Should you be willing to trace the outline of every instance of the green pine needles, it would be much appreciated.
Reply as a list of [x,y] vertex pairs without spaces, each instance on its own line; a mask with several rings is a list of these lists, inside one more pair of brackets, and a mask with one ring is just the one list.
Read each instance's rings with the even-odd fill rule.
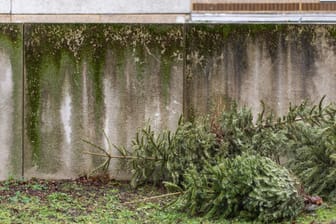
[[303,195],[308,194],[323,196],[323,200],[333,200],[336,195],[336,110],[335,104],[323,105],[324,97],[319,104],[311,106],[306,102],[296,106],[290,105],[288,112],[284,117],[278,117],[264,109],[254,118],[250,110],[246,107],[240,108],[234,103],[229,109],[211,116],[203,117],[190,121],[185,121],[181,118],[177,128],[174,132],[166,131],[155,133],[149,125],[138,132],[133,142],[132,152],[127,151],[127,155],[122,154],[121,158],[127,159],[129,168],[133,171],[132,183],[134,187],[147,182],[161,183],[165,181],[167,186],[180,193],[179,201],[185,211],[193,215],[205,215],[210,217],[241,218],[269,222],[292,219],[303,209]]
[[335,201],[336,195],[336,123],[330,125],[312,126],[305,124],[297,125],[295,130],[293,130],[293,136],[297,137],[292,142],[292,146],[289,152],[289,160],[287,164],[288,168],[294,172],[302,182],[307,192],[311,194],[319,195],[326,199]]
[[245,219],[252,220],[256,220],[268,223],[285,219],[290,219],[296,216],[301,210],[303,206],[303,201],[296,188],[295,182],[289,173],[286,169],[278,165],[270,159],[262,156],[243,153],[243,155],[230,159],[224,159],[220,164],[213,166],[207,165],[200,173],[194,169],[189,170],[185,175],[185,181],[183,186],[186,191],[179,199],[184,206],[184,209],[192,215],[205,215],[211,217],[233,218],[238,216]]
[[[210,127],[207,122],[201,121],[193,122],[184,122],[181,117],[178,127],[175,132],[165,131],[157,134],[156,135],[149,125],[138,132],[134,141],[133,142],[133,151],[132,155],[135,159],[130,160],[132,172],[132,185],[136,186],[145,182],[152,181],[156,183],[163,181],[171,181],[177,184],[181,184],[184,179],[184,172],[191,166],[196,167],[196,169],[201,170],[204,165],[204,161],[211,161],[215,157],[220,157],[225,150],[218,151],[219,147],[216,141],[215,135],[210,131]],[[148,160],[149,157],[155,159],[151,160]]]
[[[330,201],[336,195],[336,110],[333,104],[323,106],[324,97],[319,104],[311,106],[306,102],[296,106],[290,105],[288,112],[284,117],[277,117],[272,113],[266,113],[264,108],[254,120],[250,110],[246,107],[240,108],[234,103],[229,109],[216,116],[197,119],[193,122],[186,122],[181,119],[175,132],[166,131],[156,134],[148,127],[139,132],[133,144],[133,156],[132,165],[134,186],[149,181],[169,181],[168,186],[179,190],[182,194],[179,200],[184,205],[184,209],[193,215],[206,215],[212,217],[220,217],[231,218],[239,216],[248,219],[270,222],[294,218],[301,210],[303,206],[302,195],[298,194],[298,189],[303,187],[307,193],[319,195]],[[296,176],[301,183],[295,185],[294,176]],[[153,157],[157,159],[149,161],[145,157]]]

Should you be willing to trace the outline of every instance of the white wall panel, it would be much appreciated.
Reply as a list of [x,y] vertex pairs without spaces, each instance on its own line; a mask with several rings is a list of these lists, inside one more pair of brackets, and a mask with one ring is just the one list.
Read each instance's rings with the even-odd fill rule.
[[12,12],[15,14],[81,14],[90,14],[129,13],[186,13],[190,12],[190,0],[127,0],[129,1],[121,0],[28,0],[12,0]]

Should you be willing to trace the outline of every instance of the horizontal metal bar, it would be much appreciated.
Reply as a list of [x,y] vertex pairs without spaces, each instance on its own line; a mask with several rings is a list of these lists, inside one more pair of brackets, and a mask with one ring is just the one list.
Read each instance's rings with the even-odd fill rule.
[[298,23],[296,24],[305,23],[309,23],[313,24],[317,23],[319,24],[321,23],[336,24],[336,14],[324,14],[326,13],[320,14],[294,13],[280,14],[274,13],[262,14],[252,13],[248,14],[244,13],[240,14],[236,13],[225,14],[221,13],[219,14],[195,13],[191,13],[191,23],[223,23],[221,24],[230,23]]

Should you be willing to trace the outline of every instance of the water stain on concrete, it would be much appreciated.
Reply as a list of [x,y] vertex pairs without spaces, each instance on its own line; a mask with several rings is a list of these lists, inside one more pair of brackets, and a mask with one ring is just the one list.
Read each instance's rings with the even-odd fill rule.
[[13,129],[12,127],[13,123],[13,116],[14,108],[12,96],[14,83],[13,84],[11,63],[9,58],[7,54],[0,50],[0,112],[0,172],[0,180],[6,179],[10,172],[8,166],[9,161],[9,157],[11,152]]

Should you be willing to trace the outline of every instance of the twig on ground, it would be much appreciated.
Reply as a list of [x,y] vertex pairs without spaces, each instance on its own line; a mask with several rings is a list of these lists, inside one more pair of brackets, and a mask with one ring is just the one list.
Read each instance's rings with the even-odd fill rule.
[[173,192],[175,193],[171,193],[155,196],[146,198],[132,201],[122,203],[125,205],[138,203],[143,202],[144,202],[157,199],[167,197],[178,195],[182,194],[184,192]]

